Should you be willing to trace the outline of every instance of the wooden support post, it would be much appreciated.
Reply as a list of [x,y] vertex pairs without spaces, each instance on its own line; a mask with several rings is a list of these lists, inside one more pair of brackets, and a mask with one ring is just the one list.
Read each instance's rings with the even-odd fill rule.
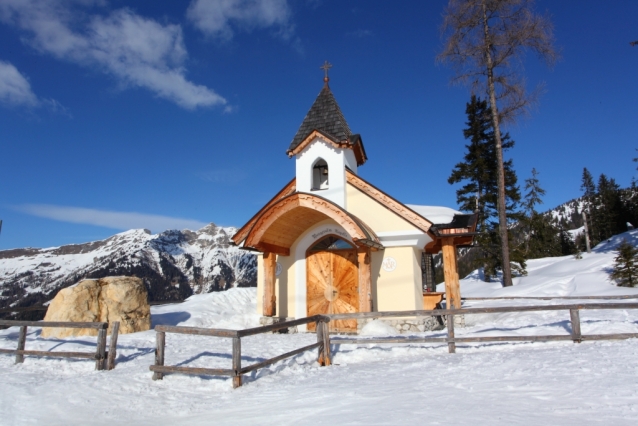
[[98,330],[97,342],[96,355],[96,359],[95,370],[104,370],[106,354],[106,346],[107,328],[102,328]]
[[[17,351],[18,350],[19,351],[25,350],[26,340],[27,330],[28,326],[21,326],[20,328]],[[16,353],[15,363],[23,363],[24,361],[24,355],[19,353],[17,355]]]
[[453,308],[456,309],[461,309],[461,301],[460,286],[458,272],[456,249],[453,238],[443,238],[442,242],[443,264],[446,293],[446,307],[449,309]]
[[271,252],[266,252],[263,254],[264,270],[264,283],[263,306],[263,315],[269,317],[276,316],[276,299],[275,292],[276,270],[276,254]]
[[[455,337],[454,324],[454,315],[447,315],[447,323],[448,335],[448,339],[454,339]],[[448,349],[449,353],[455,353],[456,351],[456,346],[454,341],[448,341]]]
[[117,343],[119,328],[120,323],[117,321],[112,324],[111,336],[109,346],[106,369],[111,370],[115,368],[115,359],[117,355]]
[[330,343],[329,326],[329,322],[325,321],[327,322],[322,322],[317,325],[320,325],[322,329],[323,345],[323,366],[331,366],[331,352]]
[[572,332],[571,333],[574,343],[580,343],[582,340],[581,328],[580,324],[579,311],[578,309],[570,309],[571,325]]
[[[165,332],[158,331],[156,334],[156,340],[155,363],[156,366],[164,366],[165,348]],[[163,373],[158,372],[154,372],[152,379],[155,380],[162,380],[164,375]]]
[[324,346],[323,329],[321,321],[316,321],[315,324],[317,342],[320,346],[318,348],[318,353],[317,362],[321,365],[319,366],[323,366],[325,365],[324,360]]
[[233,388],[237,388],[242,385],[241,370],[241,341],[239,337],[234,337],[233,340],[232,366],[233,372],[233,378],[232,376],[233,384]]
[[372,308],[371,285],[371,261],[370,250],[369,246],[364,248],[359,248],[358,257],[358,273],[359,295],[359,312],[371,312]]

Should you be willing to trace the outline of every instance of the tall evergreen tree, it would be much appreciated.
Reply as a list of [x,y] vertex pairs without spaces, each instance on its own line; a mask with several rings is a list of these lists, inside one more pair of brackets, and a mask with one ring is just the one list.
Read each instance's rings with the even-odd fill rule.
[[483,89],[489,101],[494,136],[497,172],[497,201],[504,287],[513,285],[511,272],[507,212],[507,186],[506,165],[503,154],[505,141],[501,131],[501,125],[523,111],[530,103],[530,97],[526,94],[518,62],[527,52],[532,51],[550,63],[558,56],[553,46],[552,25],[548,18],[534,13],[533,0],[450,0],[444,16],[443,30],[448,36],[444,49],[438,57],[442,61],[454,65],[457,70],[455,80],[471,84],[474,89]]
[[619,286],[632,287],[638,285],[638,249],[624,240],[623,241],[618,248],[618,254],[615,259],[614,267],[610,277],[617,282]]
[[584,204],[583,209],[585,211],[587,218],[587,226],[589,231],[589,235],[592,245],[595,245],[594,238],[595,233],[594,224],[594,218],[596,214],[594,203],[596,195],[596,188],[593,177],[586,167],[583,170],[581,188],[583,195]]
[[625,191],[624,196],[623,202],[626,206],[627,218],[628,222],[635,228],[638,228],[638,186],[635,179],[632,179],[631,186]]
[[597,242],[607,239],[614,235],[627,231],[627,214],[624,203],[622,201],[620,188],[613,178],[609,179],[606,175],[601,174],[599,178],[596,201],[596,209],[597,213],[595,218],[597,227]]
[[525,181],[525,187],[526,193],[522,204],[525,210],[525,215],[521,222],[524,241],[525,255],[528,259],[557,256],[562,255],[561,244],[561,233],[559,229],[553,225],[550,218],[537,212],[536,206],[543,203],[542,196],[545,195],[545,190],[541,187],[538,177],[538,173],[534,167],[532,170],[532,176]]
[[[502,260],[498,218],[498,183],[497,158],[489,106],[487,102],[473,95],[466,105],[467,125],[463,132],[465,139],[469,140],[463,162],[456,164],[448,180],[449,184],[464,183],[457,191],[457,200],[461,210],[478,212],[478,218],[476,243],[480,247],[481,255],[477,257],[477,266],[483,266],[485,280],[489,281],[502,267]],[[506,193],[508,217],[510,221],[519,219],[516,209],[520,200],[520,193],[517,185],[517,177],[511,160],[504,162],[505,170]],[[522,266],[522,272],[525,266],[524,259],[516,250],[510,250],[510,259]],[[514,145],[508,134],[503,134],[503,149],[511,149]]]

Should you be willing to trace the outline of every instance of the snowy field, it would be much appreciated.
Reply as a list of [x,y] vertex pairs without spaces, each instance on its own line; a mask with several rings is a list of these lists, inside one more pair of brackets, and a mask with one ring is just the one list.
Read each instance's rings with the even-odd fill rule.
[[[332,367],[318,367],[316,349],[244,376],[244,386],[233,391],[230,378],[168,375],[161,381],[152,381],[148,368],[154,361],[155,333],[151,331],[119,336],[116,370],[96,372],[92,361],[26,357],[24,364],[14,365],[14,356],[0,355],[0,425],[42,424],[233,425],[397,425],[437,424],[444,425],[540,424],[579,425],[595,424],[638,425],[638,339],[622,341],[533,343],[495,343],[458,345],[456,354],[447,354],[447,345],[393,345],[335,346]],[[578,261],[571,256],[529,261],[529,276],[515,279],[515,287],[504,289],[498,284],[481,282],[474,275],[462,281],[463,296],[568,296],[637,294],[638,289],[616,288],[608,279],[615,247],[623,236],[638,246],[638,231],[632,231],[601,245]],[[234,289],[227,292],[193,296],[184,303],[152,308],[153,323],[239,329],[258,325],[254,289]],[[458,336],[568,334],[570,330],[568,311],[467,316],[467,327],[455,330]],[[231,343],[229,339],[167,334],[166,364],[226,368],[231,366]],[[313,334],[269,335],[242,338],[242,363],[248,365],[317,341]],[[638,310],[581,311],[582,334],[638,332]],[[30,328],[26,349],[94,351],[96,338],[40,339],[38,329]],[[467,301],[464,307],[576,303],[572,300],[533,301],[532,300]],[[0,348],[15,348],[18,329],[0,330]],[[445,331],[421,334],[443,336]]]

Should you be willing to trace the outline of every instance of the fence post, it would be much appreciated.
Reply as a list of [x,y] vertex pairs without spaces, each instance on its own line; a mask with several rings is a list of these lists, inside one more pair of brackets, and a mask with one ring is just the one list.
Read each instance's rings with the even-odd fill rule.
[[329,317],[326,321],[321,321],[320,325],[322,329],[323,345],[323,366],[331,366],[331,349],[330,345],[329,322]]
[[324,357],[324,348],[323,329],[321,320],[317,320],[315,323],[317,342],[320,346],[318,348],[317,361],[321,366],[325,366]]
[[[155,363],[156,366],[164,366],[165,344],[165,332],[157,331],[156,334],[156,340]],[[154,372],[152,379],[155,380],[162,380],[164,375],[163,373],[159,372]]]
[[580,324],[579,311],[578,309],[570,309],[571,325],[572,332],[571,332],[573,343],[580,343],[582,340],[581,328]]
[[106,344],[107,328],[102,328],[98,330],[97,344],[96,353],[96,365],[95,370],[103,370],[104,368],[106,353]]
[[447,318],[448,340],[448,349],[449,353],[455,353],[456,351],[456,347],[455,343],[453,339],[455,338],[454,325],[454,315],[448,313]]
[[233,388],[237,388],[241,386],[242,382],[241,373],[241,342],[240,337],[233,337],[233,346],[232,363],[232,367],[234,371],[233,380]]
[[[26,341],[27,330],[27,326],[21,326],[20,328],[17,351],[22,351],[25,349]],[[24,355],[20,353],[16,353],[15,363],[23,363],[24,359]]]
[[112,327],[111,336],[108,353],[107,362],[107,370],[111,370],[115,368],[115,363],[118,334],[119,332],[119,324],[121,324],[117,321],[114,322]]

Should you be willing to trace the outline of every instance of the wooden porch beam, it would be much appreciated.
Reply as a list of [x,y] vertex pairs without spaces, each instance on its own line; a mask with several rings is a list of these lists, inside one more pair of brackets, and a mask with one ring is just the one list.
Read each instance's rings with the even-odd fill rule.
[[280,246],[263,242],[261,242],[255,246],[255,248],[265,253],[273,253],[284,256],[290,256],[290,249],[285,247]]
[[271,252],[266,252],[263,254],[264,272],[264,283],[263,306],[263,315],[267,317],[271,317],[276,315],[276,300],[275,291],[276,269],[276,254]]
[[361,246],[358,251],[358,269],[359,303],[359,312],[371,312],[372,308],[371,291],[371,264],[370,247],[363,248]]
[[448,309],[452,308],[457,309],[461,309],[461,302],[460,287],[458,271],[456,247],[454,243],[454,238],[442,238],[442,244],[443,264],[446,293],[446,305]]

